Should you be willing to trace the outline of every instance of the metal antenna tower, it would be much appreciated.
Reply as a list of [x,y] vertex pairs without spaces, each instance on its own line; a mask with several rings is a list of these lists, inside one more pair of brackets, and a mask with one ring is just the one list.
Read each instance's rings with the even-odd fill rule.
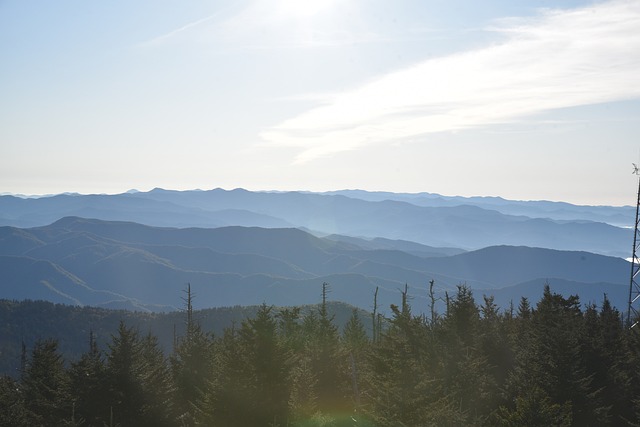
[[640,211],[640,171],[638,166],[634,162],[633,167],[634,167],[633,174],[638,175],[638,191],[634,229],[633,250],[631,262],[631,273],[629,291],[629,295],[627,315],[627,327],[632,328],[638,324],[640,320],[640,312],[633,306],[640,298],[640,286],[637,281],[637,277],[640,272],[640,261],[638,257],[640,250],[639,209]]

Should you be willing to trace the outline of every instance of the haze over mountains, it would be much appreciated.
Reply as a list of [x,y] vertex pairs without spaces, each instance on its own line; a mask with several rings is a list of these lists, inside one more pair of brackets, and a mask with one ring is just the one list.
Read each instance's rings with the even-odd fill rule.
[[433,278],[440,299],[464,282],[473,288],[479,301],[484,293],[493,294],[502,309],[525,296],[537,301],[547,280],[556,292],[580,294],[582,302],[600,302],[605,292],[618,308],[626,305],[630,264],[620,257],[628,257],[633,235],[632,230],[612,224],[632,224],[634,210],[628,207],[589,207],[547,202],[514,202],[496,198],[449,198],[425,193],[418,195],[346,191],[329,194],[254,192],[244,190],[174,191],[157,190],[116,195],[64,195],[27,199],[2,195],[0,202],[0,299],[40,299],[73,304],[151,310],[170,310],[181,306],[181,290],[190,282],[196,294],[196,308],[256,304],[295,305],[318,302],[322,282],[331,283],[331,298],[371,310],[375,288],[379,287],[378,303],[383,308],[398,302],[399,290],[407,284],[416,311],[426,311],[428,284]]
[[575,206],[566,203],[509,201],[498,198],[469,198],[447,197],[426,193],[414,194],[376,193],[352,190],[324,194],[296,192],[252,192],[244,190],[174,191],[156,189],[151,191],[108,195],[63,195],[28,199],[11,196],[0,196],[0,225],[31,227],[48,225],[66,216],[138,222],[147,225],[177,227],[218,227],[232,225],[266,227],[291,227],[304,228],[321,235],[334,234],[370,238],[378,237],[411,241],[425,245],[441,247],[454,247],[470,250],[496,245],[521,245],[566,250],[581,250],[613,256],[628,257],[632,233],[624,228],[633,225],[634,209],[630,207]]

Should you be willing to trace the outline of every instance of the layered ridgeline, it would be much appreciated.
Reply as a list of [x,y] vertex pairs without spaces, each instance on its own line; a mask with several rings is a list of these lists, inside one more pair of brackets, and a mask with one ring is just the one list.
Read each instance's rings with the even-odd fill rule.
[[253,192],[240,189],[229,191],[218,189],[207,191],[171,191],[156,189],[148,192],[133,192],[116,195],[63,195],[27,199],[11,196],[0,196],[0,225],[23,227],[45,226],[67,216],[136,222],[147,225],[171,227],[189,227],[254,226],[266,228],[303,228],[319,235],[337,234],[341,235],[411,241],[434,247],[453,247],[471,250],[498,245],[528,246],[564,250],[577,250],[628,258],[633,236],[628,228],[634,221],[633,207],[577,206],[565,203],[538,201],[525,202],[483,197],[446,197],[430,193],[407,194],[355,191],[341,191],[330,193],[274,192]]
[[[582,302],[599,304],[605,292],[615,307],[626,307],[630,264],[623,259],[581,251],[568,251],[505,245],[488,247],[472,251],[423,245],[419,243],[386,239],[366,239],[334,235],[320,237],[299,229],[246,227],[192,228],[153,227],[136,223],[67,217],[46,226],[30,228],[0,227],[0,298],[42,300],[69,304],[156,311],[179,309],[181,292],[189,282],[197,297],[196,308],[267,304],[279,306],[313,304],[318,302],[320,284],[330,283],[330,298],[371,311],[376,290],[378,308],[384,312],[392,303],[396,303],[401,289],[408,285],[414,311],[426,312],[430,309],[429,284],[433,279],[437,309],[442,313],[445,297],[454,293],[457,286],[464,283],[480,298],[483,294],[494,295],[496,304],[504,310],[524,296],[535,302],[541,297],[544,284],[549,282],[556,292],[579,295]],[[611,226],[587,222],[582,225]]]

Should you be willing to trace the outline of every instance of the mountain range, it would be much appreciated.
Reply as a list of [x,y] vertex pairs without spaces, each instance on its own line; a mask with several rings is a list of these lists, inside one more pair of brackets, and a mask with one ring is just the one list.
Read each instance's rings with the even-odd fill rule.
[[113,195],[90,195],[62,194],[50,197],[24,198],[8,195],[0,196],[0,225],[24,228],[44,226],[68,216],[100,219],[110,221],[127,221],[161,227],[189,227],[212,228],[231,226],[271,228],[302,228],[318,236],[336,235],[360,238],[369,241],[375,238],[413,242],[426,246],[456,248],[469,251],[497,245],[525,246],[574,251],[584,251],[619,257],[629,257],[633,232],[629,228],[634,222],[634,207],[577,206],[566,203],[539,201],[526,202],[484,197],[447,197],[429,193],[409,194],[346,190],[327,193],[287,192],[254,192],[241,189],[230,190],[216,189],[205,191],[176,191],[155,189],[147,192],[130,192]]
[[[303,229],[230,226],[211,228],[152,226],[126,221],[65,217],[48,225],[26,228],[11,226],[0,226],[0,298],[43,300],[61,303],[152,311],[166,311],[180,308],[182,292],[189,282],[195,294],[194,307],[201,308],[268,303],[279,306],[311,304],[320,302],[322,283],[330,283],[330,298],[368,310],[373,308],[374,292],[378,289],[378,306],[383,312],[400,301],[400,291],[407,284],[415,312],[426,312],[429,306],[428,290],[430,281],[434,279],[438,310],[443,313],[446,296],[455,293],[457,285],[466,284],[473,289],[479,303],[483,294],[493,295],[498,306],[506,310],[513,301],[516,306],[523,295],[537,302],[546,282],[557,292],[579,294],[583,303],[600,303],[605,292],[617,307],[626,308],[630,265],[625,259],[582,251],[503,245],[490,246],[468,251],[452,247],[427,246],[416,241],[357,237],[335,234],[320,236]],[[346,209],[336,206],[350,204],[354,211],[376,203],[387,213],[401,206],[401,211],[415,209],[398,202],[344,201],[345,196],[328,196],[325,212],[336,212],[335,218],[346,218]],[[492,219],[504,214],[466,205],[465,210],[478,211]],[[598,223],[584,222],[573,225],[616,227]],[[227,197],[246,197],[243,193],[228,192]],[[293,198],[299,201],[311,196],[296,193]],[[567,225],[545,220],[560,227]]]

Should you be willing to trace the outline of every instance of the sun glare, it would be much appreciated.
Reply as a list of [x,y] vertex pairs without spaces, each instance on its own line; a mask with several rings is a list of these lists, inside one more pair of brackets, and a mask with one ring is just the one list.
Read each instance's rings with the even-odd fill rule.
[[279,0],[278,7],[279,11],[284,15],[296,18],[308,18],[314,16],[331,8],[336,1],[337,0]]

